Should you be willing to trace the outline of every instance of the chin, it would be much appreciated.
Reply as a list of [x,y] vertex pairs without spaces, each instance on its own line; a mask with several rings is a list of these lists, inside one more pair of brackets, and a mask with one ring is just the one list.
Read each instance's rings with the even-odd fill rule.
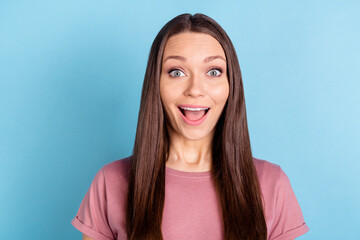
[[189,130],[187,131],[181,131],[180,134],[183,137],[188,140],[195,141],[201,140],[206,138],[210,136],[211,133],[207,131],[206,132],[202,130]]

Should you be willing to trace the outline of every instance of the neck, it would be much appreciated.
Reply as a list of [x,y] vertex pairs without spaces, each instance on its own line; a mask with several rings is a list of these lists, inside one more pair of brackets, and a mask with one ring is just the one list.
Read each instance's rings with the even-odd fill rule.
[[182,171],[191,172],[203,172],[211,170],[211,151],[212,135],[198,140],[190,140],[183,137],[170,131],[169,136],[170,140],[169,151],[166,164],[168,167]]

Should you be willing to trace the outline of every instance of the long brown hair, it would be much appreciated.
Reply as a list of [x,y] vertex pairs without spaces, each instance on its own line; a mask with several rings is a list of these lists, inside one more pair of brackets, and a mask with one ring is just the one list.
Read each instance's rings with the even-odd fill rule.
[[163,108],[160,97],[159,85],[163,54],[166,42],[171,36],[186,31],[209,34],[220,43],[225,53],[227,61],[227,73],[230,90],[228,100],[217,124],[212,144],[212,166],[211,173],[222,209],[224,239],[229,240],[242,239],[265,240],[267,236],[267,231],[259,182],[253,161],[248,130],[244,94],[241,72],[236,53],[231,40],[219,24],[206,15],[198,13],[194,15],[188,14],[179,15],[167,23],[160,31],[152,44],[144,79],[136,136],[133,152],[131,169],[129,178],[126,219],[126,227],[128,239],[135,240],[156,240],[163,239],[161,229],[165,192],[165,180],[166,158],[169,147],[169,138],[166,128]]

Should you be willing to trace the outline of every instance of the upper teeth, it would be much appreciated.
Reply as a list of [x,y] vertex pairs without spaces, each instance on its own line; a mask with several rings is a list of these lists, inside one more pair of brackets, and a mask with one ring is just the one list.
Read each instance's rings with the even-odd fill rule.
[[179,107],[184,110],[195,111],[200,111],[210,109],[208,108],[195,108],[183,107]]

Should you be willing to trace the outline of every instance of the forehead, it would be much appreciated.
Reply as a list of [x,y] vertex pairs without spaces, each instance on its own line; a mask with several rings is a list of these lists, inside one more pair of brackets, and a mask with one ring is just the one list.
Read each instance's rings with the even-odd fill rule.
[[168,55],[179,55],[183,56],[190,55],[188,56],[200,55],[204,56],[211,55],[219,55],[225,58],[225,54],[221,45],[215,38],[208,34],[202,33],[187,32],[183,32],[172,36],[169,38],[165,46],[163,57],[164,60]]

